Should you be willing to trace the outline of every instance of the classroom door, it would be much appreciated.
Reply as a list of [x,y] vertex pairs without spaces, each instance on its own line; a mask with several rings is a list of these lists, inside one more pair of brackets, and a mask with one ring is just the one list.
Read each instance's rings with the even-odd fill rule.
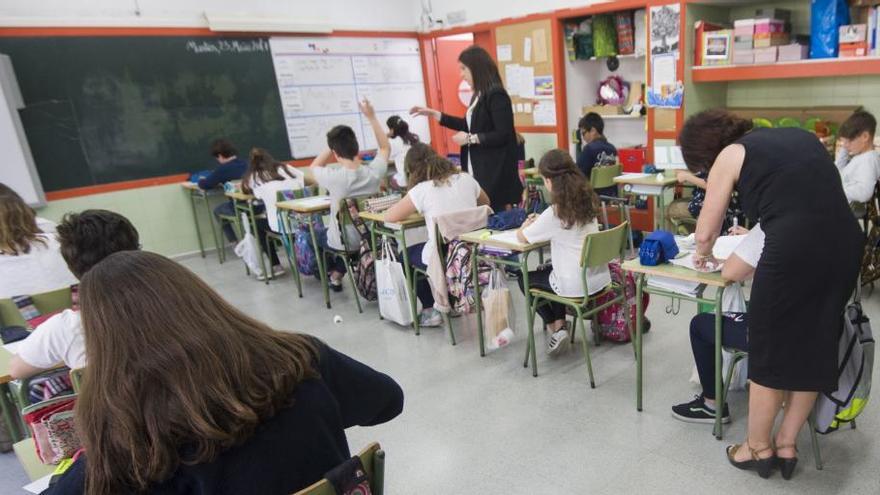
[[[437,73],[440,97],[440,106],[439,110],[450,115],[464,117],[467,109],[469,87],[461,78],[458,66],[458,56],[465,49],[473,44],[473,36],[470,32],[465,34],[436,38],[434,44],[438,69]],[[437,149],[441,154],[460,153],[460,147],[452,141],[451,137],[455,132],[441,126]]]

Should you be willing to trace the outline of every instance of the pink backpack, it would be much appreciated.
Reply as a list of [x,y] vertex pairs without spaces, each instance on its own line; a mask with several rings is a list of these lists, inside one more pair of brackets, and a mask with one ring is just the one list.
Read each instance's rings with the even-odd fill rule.
[[[624,291],[630,311],[629,322],[626,321],[624,314],[624,306],[620,303],[611,305],[598,313],[596,320],[600,327],[601,334],[605,339],[617,342],[629,342],[631,338],[630,330],[635,324],[636,313],[635,282],[632,273],[627,273]],[[612,261],[609,265],[612,281],[619,284],[622,279],[622,271],[619,261]],[[614,294],[610,293],[597,298],[596,305],[600,305],[614,298]],[[649,294],[642,293],[642,304],[643,318],[649,303]]]

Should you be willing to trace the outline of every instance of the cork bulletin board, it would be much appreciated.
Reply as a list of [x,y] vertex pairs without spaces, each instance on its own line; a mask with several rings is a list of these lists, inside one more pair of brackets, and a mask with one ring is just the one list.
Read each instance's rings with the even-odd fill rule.
[[500,73],[513,104],[514,122],[517,127],[530,126],[555,126],[557,121],[555,100],[558,83],[554,80],[554,62],[552,54],[551,20],[547,19],[497,27],[495,31],[496,55]]

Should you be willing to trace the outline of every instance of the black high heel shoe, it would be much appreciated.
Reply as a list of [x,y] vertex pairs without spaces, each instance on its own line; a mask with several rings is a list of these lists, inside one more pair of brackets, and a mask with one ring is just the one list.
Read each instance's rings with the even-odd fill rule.
[[[774,454],[766,458],[760,458],[758,454],[765,451],[773,451],[772,447],[768,446],[762,449],[757,450],[753,449],[747,444],[741,444],[731,445],[727,447],[727,456],[729,461],[733,466],[743,470],[753,470],[757,471],[760,477],[766,479],[771,475],[773,467],[777,464],[777,459]],[[751,459],[744,461],[736,461],[735,458],[736,453],[741,447],[745,447],[749,449],[751,455]]]
[[[777,455],[776,457],[778,465],[780,469],[782,477],[786,480],[790,480],[792,476],[798,461],[797,455],[795,457],[789,458],[780,457]],[[782,446],[776,446],[777,450],[781,448],[793,448],[797,454],[798,450],[796,445],[786,445]]]

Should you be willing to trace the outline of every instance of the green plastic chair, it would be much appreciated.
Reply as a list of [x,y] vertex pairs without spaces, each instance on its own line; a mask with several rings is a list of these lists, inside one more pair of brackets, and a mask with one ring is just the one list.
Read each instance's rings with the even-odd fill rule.
[[[70,286],[65,288],[50,291],[34,295],[31,295],[35,306],[41,314],[45,314],[72,307],[71,292]],[[22,316],[14,302],[10,299],[0,299],[0,322],[4,326],[21,326],[26,327],[27,323]]]
[[[410,261],[412,272],[412,285],[407,288],[409,292],[409,297],[413,300],[417,297],[416,290],[416,285],[420,277],[427,279],[428,275],[426,270],[418,267]],[[435,223],[435,240],[437,252],[439,253],[441,262],[446,266],[447,256],[442,241],[442,236],[437,225]],[[451,320],[448,314],[441,314],[447,327],[451,340],[452,345],[456,346],[456,339]]]
[[[383,495],[384,491],[384,473],[385,453],[377,442],[373,442],[357,454],[360,459],[369,480],[370,492],[374,495]],[[336,491],[333,485],[326,479],[322,479],[314,484],[295,493],[294,495],[336,495]]]
[[[618,208],[619,216],[621,222],[627,222],[628,226],[627,235],[631,256],[635,257],[634,243],[632,235],[631,226],[629,202],[629,198],[613,198],[605,196],[600,196],[600,200],[604,229],[609,229],[609,224],[607,212],[607,207],[610,203]],[[614,179],[622,174],[622,165],[618,163],[617,165],[594,167],[591,172],[590,182],[593,190],[616,186]]]
[[[528,348],[524,366],[528,365],[529,356],[531,357],[535,375],[537,375],[536,350],[533,324],[538,306],[552,302],[562,304],[575,312],[574,326],[571,332],[576,333],[579,322],[582,330],[582,342],[591,388],[595,388],[595,384],[588,344],[586,329],[586,320],[590,319],[600,311],[614,304],[622,303],[626,306],[626,299],[624,295],[624,285],[613,282],[607,287],[598,293],[589,296],[570,298],[539,289],[529,289],[532,300],[529,317]],[[584,294],[589,294],[587,280],[589,269],[605,266],[614,259],[623,259],[626,243],[627,221],[614,228],[590,234],[585,239],[580,260],[582,284]],[[613,292],[614,298],[600,305],[596,305],[597,298]],[[593,324],[594,338],[598,343],[598,328]],[[629,314],[627,307],[624,314]]]
[[[303,297],[301,278],[295,262],[295,255],[293,251],[294,241],[294,235],[293,230],[290,224],[290,217],[284,212],[279,209],[277,212],[277,218],[278,224],[282,232],[278,233],[268,230],[266,232],[267,245],[272,244],[276,249],[280,246],[284,251],[292,274],[296,282],[299,298]],[[303,198],[309,196],[313,196],[317,194],[317,186],[307,186],[299,189],[278,191],[275,199],[279,202]]]
[[82,386],[82,382],[84,374],[84,368],[79,368],[77,369],[71,369],[70,374],[71,382],[73,387],[74,393],[80,393]]

